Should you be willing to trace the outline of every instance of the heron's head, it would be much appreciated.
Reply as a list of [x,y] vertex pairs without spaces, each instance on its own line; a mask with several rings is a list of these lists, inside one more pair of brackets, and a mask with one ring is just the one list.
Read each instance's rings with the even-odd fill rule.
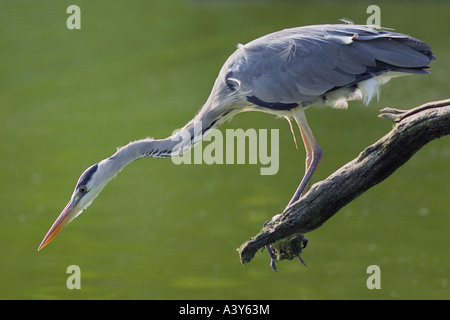
[[82,173],[76,185],[70,200],[50,229],[39,246],[38,251],[44,247],[61,231],[63,227],[74,219],[84,211],[87,208],[103,189],[105,186],[117,173],[112,170],[111,165],[108,161],[114,161],[107,159],[91,166]]

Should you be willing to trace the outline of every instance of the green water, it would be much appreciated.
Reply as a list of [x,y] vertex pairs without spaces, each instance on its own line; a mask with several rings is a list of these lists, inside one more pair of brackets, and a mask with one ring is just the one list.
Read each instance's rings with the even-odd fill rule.
[[[79,175],[88,166],[112,154],[116,147],[146,136],[166,137],[190,119],[206,99],[221,66],[238,42],[244,43],[269,32],[293,26],[334,22],[343,17],[365,24],[369,2],[169,1],[75,1],[81,8],[81,30],[68,30],[66,9],[73,1],[2,1],[0,6],[0,298],[5,299],[441,299],[450,299],[449,179],[450,139],[446,137],[428,144],[392,176],[348,205],[323,226],[307,235],[310,242],[303,255],[308,268],[295,261],[278,263],[278,274],[270,271],[267,253],[258,253],[249,265],[242,266],[235,248],[260,230],[264,222],[283,209],[293,193],[303,173],[305,153],[302,147],[295,149],[287,122],[259,113],[240,114],[220,129],[280,129],[280,169],[276,175],[260,176],[260,165],[174,165],[170,160],[144,159],[131,164],[108,186],[88,210],[63,230],[52,243],[40,252],[35,251],[43,237],[68,200]],[[377,117],[378,110],[385,106],[408,108],[428,101],[448,98],[450,41],[449,2],[379,2],[382,25],[410,34],[431,44],[439,60],[432,63],[432,75],[395,79],[382,90],[381,100],[365,108],[358,102],[351,103],[348,110],[310,109],[307,113],[308,120],[324,152],[322,164],[314,177],[314,182],[323,179],[391,129],[391,123]],[[66,268],[77,264],[81,271],[81,290],[68,290]],[[369,290],[366,285],[369,265],[379,265],[381,272],[381,290]]]

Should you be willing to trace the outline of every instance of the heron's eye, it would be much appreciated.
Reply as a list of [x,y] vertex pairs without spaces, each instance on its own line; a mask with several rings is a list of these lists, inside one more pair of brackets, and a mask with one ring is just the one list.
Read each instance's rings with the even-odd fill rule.
[[79,192],[82,193],[86,193],[87,191],[87,187],[86,186],[82,186],[79,188]]

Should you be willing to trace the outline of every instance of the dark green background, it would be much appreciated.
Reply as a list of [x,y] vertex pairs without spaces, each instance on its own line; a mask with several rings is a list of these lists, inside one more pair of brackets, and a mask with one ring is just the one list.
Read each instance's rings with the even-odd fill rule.
[[[278,263],[279,273],[270,271],[267,253],[259,253],[249,265],[242,266],[235,248],[258,232],[266,220],[283,209],[303,176],[305,154],[302,146],[296,151],[287,122],[262,113],[240,114],[220,128],[280,129],[280,171],[274,176],[260,176],[260,165],[174,165],[170,160],[146,159],[130,164],[103,192],[90,208],[66,228],[50,245],[40,252],[35,251],[43,237],[68,200],[79,175],[88,166],[114,153],[116,147],[146,136],[166,137],[193,117],[207,97],[220,68],[237,43],[245,43],[267,33],[290,27],[312,24],[337,23],[344,17],[365,25],[367,5],[378,4],[381,9],[381,25],[429,42],[439,60],[432,62],[432,75],[396,78],[383,88],[380,102],[373,101],[367,109],[359,102],[351,102],[348,110],[312,109],[307,110],[308,120],[324,152],[322,164],[314,177],[314,182],[325,178],[391,129],[391,123],[376,116],[383,106],[409,108],[429,101],[447,98],[450,66],[449,3],[445,1],[366,2],[362,1],[10,1],[0,0],[0,298],[7,299],[397,299],[449,299],[449,179],[450,139],[446,137],[428,144],[392,176],[345,207],[323,226],[307,235],[311,241],[303,256],[309,268],[295,261]],[[381,290],[368,290],[366,268],[373,263],[381,267]],[[68,30],[66,9],[72,3],[81,7],[81,30]],[[66,268],[74,263],[81,268],[81,290],[68,290]]]

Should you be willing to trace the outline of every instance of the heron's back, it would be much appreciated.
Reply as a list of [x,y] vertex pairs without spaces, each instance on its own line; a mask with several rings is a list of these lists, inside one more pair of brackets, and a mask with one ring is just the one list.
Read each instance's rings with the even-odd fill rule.
[[224,82],[232,92],[243,94],[250,104],[268,111],[289,110],[301,104],[305,106],[318,102],[338,107],[347,107],[347,100],[363,99],[368,103],[373,95],[377,93],[380,85],[388,81],[391,77],[410,73],[425,74],[431,60],[435,59],[429,45],[410,36],[385,30],[376,30],[367,26],[342,24],[344,25],[320,25],[292,28],[269,34],[240,46],[225,64],[219,76],[224,77]]

